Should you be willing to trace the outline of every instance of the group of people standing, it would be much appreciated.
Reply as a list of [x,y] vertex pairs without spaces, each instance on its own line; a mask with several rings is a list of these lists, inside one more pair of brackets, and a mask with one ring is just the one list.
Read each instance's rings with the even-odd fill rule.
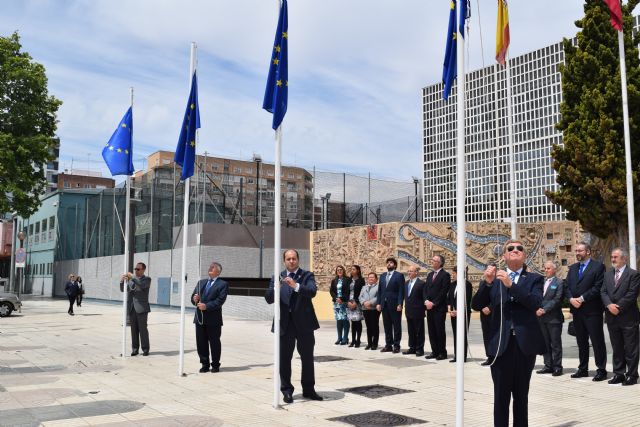
[[69,274],[68,279],[65,285],[65,294],[67,295],[70,305],[69,304],[68,314],[73,316],[74,314],[73,308],[75,303],[79,307],[81,306],[83,298],[85,291],[84,286],[82,282],[82,278],[74,274]]

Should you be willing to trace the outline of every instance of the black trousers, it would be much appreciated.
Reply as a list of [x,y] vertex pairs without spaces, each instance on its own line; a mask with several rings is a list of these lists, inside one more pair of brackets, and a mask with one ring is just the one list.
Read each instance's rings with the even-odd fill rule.
[[369,346],[373,346],[377,347],[379,339],[379,323],[380,313],[376,310],[363,310],[363,314],[367,330],[367,343]]
[[359,344],[361,339],[362,329],[362,322],[361,320],[357,321],[353,320],[351,321],[352,341],[354,343]]
[[514,336],[510,336],[509,342],[505,351],[501,356],[497,357],[491,369],[491,373],[494,385],[494,427],[509,427],[509,408],[512,395],[513,397],[513,427],[528,427],[528,397],[530,380],[535,363],[536,355],[525,355],[520,349]]
[[132,310],[129,316],[131,325],[132,351],[138,351],[141,345],[143,352],[149,351],[150,347],[148,330],[147,325],[148,313],[138,313]]
[[603,322],[603,314],[585,315],[581,314],[579,310],[573,314],[573,323],[575,328],[577,344],[579,351],[579,364],[578,369],[588,371],[589,351],[589,340],[591,340],[591,344],[593,348],[595,362],[598,372],[602,373],[606,373],[606,349],[604,337]]
[[490,357],[488,353],[490,338],[490,321],[491,315],[486,315],[480,312],[480,318],[482,334],[485,351],[485,356]]
[[615,324],[607,323],[609,333],[613,351],[613,372],[618,375],[625,375],[631,378],[638,378],[639,346],[639,329],[638,325],[630,326],[620,326]]
[[[453,332],[454,342],[454,357],[458,358],[457,345],[457,317],[451,317],[450,319]],[[469,327],[470,316],[471,312],[469,311],[466,318],[466,327],[464,333],[464,359],[466,362],[468,351],[467,353],[468,345],[467,331]],[[458,311],[458,315],[461,315],[463,313]]]
[[446,336],[445,331],[446,311],[442,310],[435,311],[433,310],[427,310],[427,324],[428,332],[432,353],[436,355],[442,355],[446,356],[447,352],[446,347]]
[[385,333],[385,346],[388,347],[400,348],[401,337],[402,333],[401,318],[401,312],[396,311],[396,306],[387,306],[382,309],[383,324]]
[[[294,387],[291,382],[291,365],[294,349],[296,347],[301,360],[301,382],[303,393],[309,393],[314,391],[315,382],[314,365],[314,357],[313,355],[315,342],[314,331],[299,333],[292,318],[290,318],[288,324],[287,329],[284,334],[280,336],[280,369],[281,391],[286,392],[293,393]],[[291,315],[288,313],[282,313],[285,315]]]
[[80,306],[82,302],[83,298],[83,295],[81,291],[77,296],[76,299],[77,306]]
[[562,363],[562,344],[561,340],[562,328],[562,323],[550,323],[541,321],[540,324],[541,331],[547,347],[547,352],[543,355],[545,368],[557,370],[563,368]]
[[209,356],[211,350],[211,366],[217,368],[220,366],[221,349],[221,341],[220,341],[222,325],[201,325],[195,322],[196,334],[196,340],[197,352],[199,356],[200,362],[203,365],[209,366]]
[[68,313],[73,313],[73,306],[76,300],[76,296],[68,296],[68,298],[70,305],[68,311]]
[[409,349],[418,352],[424,352],[425,332],[424,317],[415,318],[411,318],[407,317],[408,335],[408,341]]

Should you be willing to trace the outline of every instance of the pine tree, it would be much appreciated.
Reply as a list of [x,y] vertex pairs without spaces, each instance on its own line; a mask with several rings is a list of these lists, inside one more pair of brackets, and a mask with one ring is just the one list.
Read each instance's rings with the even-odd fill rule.
[[[561,67],[563,100],[560,106],[561,119],[556,127],[563,132],[563,145],[556,145],[552,151],[553,167],[557,172],[557,179],[560,189],[546,194],[552,201],[566,209],[568,220],[579,220],[584,229],[601,238],[614,235],[616,244],[626,243],[627,228],[626,176],[618,40],[617,32],[610,23],[609,10],[603,0],[587,0],[584,6],[585,16],[575,23],[580,30],[577,36],[577,46],[570,40],[564,39],[565,65]],[[635,206],[638,212],[639,190],[637,176],[640,153],[638,146],[640,139],[640,65],[638,50],[638,38],[632,35],[633,19],[631,13],[640,0],[630,0],[622,8],[624,24],[624,41],[626,61],[627,80]]]

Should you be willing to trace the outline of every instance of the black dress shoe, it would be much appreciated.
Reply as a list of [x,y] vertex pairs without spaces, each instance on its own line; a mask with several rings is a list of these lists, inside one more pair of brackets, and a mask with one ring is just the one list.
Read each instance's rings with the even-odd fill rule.
[[408,349],[410,350],[403,351],[402,354],[405,355],[416,354],[416,351],[412,349]]
[[552,376],[554,376],[554,377],[563,375],[563,370],[562,368],[558,368],[553,371]]
[[584,370],[577,370],[573,375],[572,373],[571,378],[575,378],[588,377],[588,371]]
[[628,386],[637,384],[638,378],[636,377],[627,377],[623,383],[622,381],[622,385],[624,386]]
[[544,367],[546,368],[541,369],[535,372],[538,374],[551,374],[555,371],[553,369]]
[[398,353],[400,352],[400,348],[398,347],[394,347],[392,351],[392,353]]
[[142,355],[145,356],[149,356],[149,351],[144,351]]
[[390,347],[384,346],[386,347],[384,347],[379,351],[384,352],[391,352],[392,350],[392,348]]
[[436,360],[443,360],[447,359],[447,358],[446,354],[441,354],[435,357]]
[[492,364],[493,363],[493,359],[492,357],[488,357],[485,361],[481,363],[481,366],[488,366]]
[[372,348],[370,347],[372,346],[368,345],[363,349],[365,350],[369,350]]
[[424,352],[420,351],[418,351],[415,353],[416,357],[420,357],[424,356]]
[[361,347],[360,346],[360,342],[358,342],[360,341],[356,342],[354,347],[357,348]]
[[457,358],[453,358],[448,362],[452,363],[456,363],[457,360],[455,359]]
[[341,344],[341,340],[340,339],[338,340],[333,344],[336,345],[340,345]]
[[377,350],[378,346],[376,345],[374,345],[369,349],[373,350]]
[[318,394],[314,391],[311,391],[307,393],[303,393],[303,397],[306,398],[310,400],[323,401],[323,397]]
[[608,384],[619,384],[624,382],[625,380],[625,379],[624,375],[619,375],[615,374],[608,382]]
[[293,403],[293,397],[291,392],[283,392],[283,401],[286,403]]
[[603,381],[607,379],[607,375],[606,372],[600,372],[596,374],[592,380],[592,381],[597,382]]
[[354,347],[355,346],[355,342],[352,341],[348,346],[349,347]]
[[220,367],[218,366],[212,366],[211,368],[211,372],[214,373],[218,373],[220,371]]
[[209,372],[209,366],[208,364],[206,365],[203,364],[200,370],[199,371],[200,373],[204,373]]
[[426,357],[425,355],[425,359],[435,359],[437,356],[433,353],[428,354]]
[[135,350],[131,352],[131,356],[137,356],[139,354],[138,350]]

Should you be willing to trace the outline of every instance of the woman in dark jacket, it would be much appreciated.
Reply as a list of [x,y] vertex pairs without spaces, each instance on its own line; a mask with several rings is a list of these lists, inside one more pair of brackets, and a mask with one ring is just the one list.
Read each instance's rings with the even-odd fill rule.
[[379,321],[380,313],[376,308],[378,301],[378,275],[374,272],[370,272],[367,277],[367,285],[362,288],[360,294],[359,298],[366,326],[367,326],[367,345],[364,350],[376,350],[378,345],[379,333]]
[[467,347],[468,349],[467,333],[469,326],[471,312],[472,284],[467,280],[465,280],[465,286],[466,306],[464,310],[457,310],[457,272],[455,269],[451,271],[451,281],[449,290],[447,296],[448,311],[450,315],[451,324],[454,338],[454,357],[449,361],[453,364],[456,360],[457,350],[457,316],[466,315],[466,328],[464,332],[465,339],[464,354],[464,361],[467,362]]
[[337,323],[337,328],[338,338],[334,345],[344,345],[348,344],[349,324],[349,320],[347,316],[347,302],[349,298],[351,279],[345,276],[345,270],[343,266],[340,265],[336,267],[335,272],[336,276],[332,281],[330,287],[330,294],[332,298],[334,311],[334,316]]
[[68,278],[69,279],[65,286],[65,292],[68,298],[70,305],[68,310],[68,314],[73,316],[74,314],[73,310],[73,306],[76,300],[79,290],[78,284],[75,280],[75,274],[70,274]]
[[347,305],[347,317],[351,322],[352,340],[349,346],[359,348],[362,331],[362,322],[363,318],[362,309],[359,301],[359,297],[364,283],[361,273],[361,268],[357,265],[352,265],[350,273],[351,277],[350,290]]
[[76,282],[78,286],[78,293],[76,299],[76,304],[79,308],[81,306],[83,298],[83,296],[85,292],[81,277],[77,275]]

